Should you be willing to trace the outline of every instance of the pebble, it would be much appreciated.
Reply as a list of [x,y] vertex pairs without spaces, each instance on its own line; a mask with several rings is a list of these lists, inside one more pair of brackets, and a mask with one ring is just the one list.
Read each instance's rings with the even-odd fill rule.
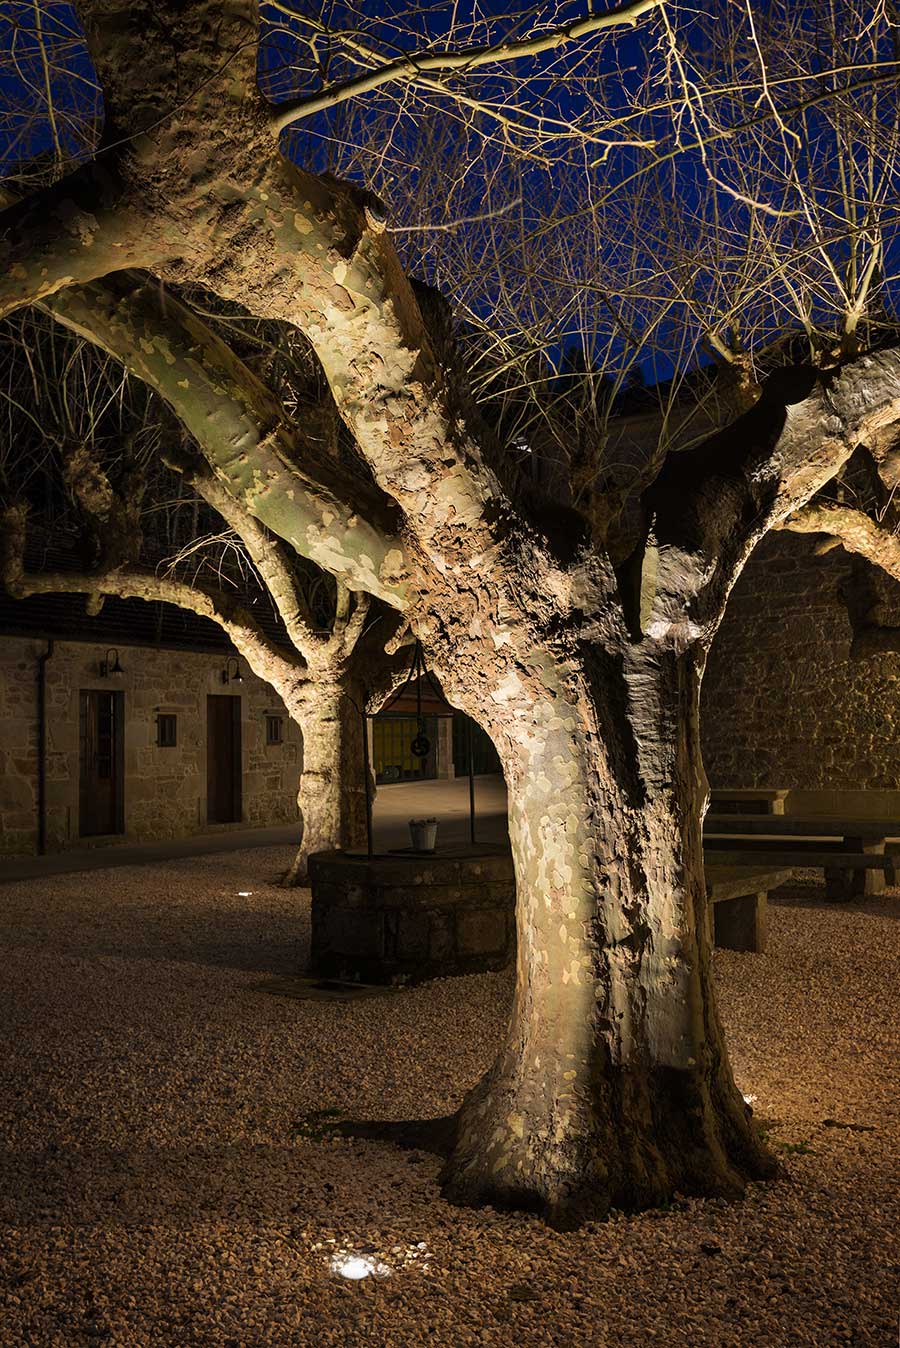
[[[900,1099],[896,1087],[900,1045],[900,892],[833,908],[814,884],[799,884],[770,904],[770,950],[762,956],[715,952],[716,981],[735,1073],[784,1168],[782,1179],[752,1187],[739,1204],[680,1199],[667,1210],[589,1223],[577,1232],[555,1233],[531,1215],[453,1208],[439,1194],[435,1156],[326,1136],[305,1121],[322,1109],[359,1119],[428,1117],[448,1113],[488,1066],[500,1040],[512,993],[509,974],[438,981],[381,998],[342,1003],[300,1001],[272,994],[266,986],[302,970],[309,942],[309,895],[273,883],[290,858],[284,849],[257,850],[0,885],[0,1342],[4,1348],[75,1348],[99,1344],[122,1348],[409,1348],[421,1344],[507,1348],[646,1348],[833,1348],[883,1348],[896,1342],[900,1289]],[[334,1259],[355,1254],[390,1270],[353,1283],[332,1272]]]

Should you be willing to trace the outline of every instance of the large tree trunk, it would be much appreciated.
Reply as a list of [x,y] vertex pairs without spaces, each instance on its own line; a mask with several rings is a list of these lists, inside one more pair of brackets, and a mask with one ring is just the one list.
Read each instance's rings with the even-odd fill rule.
[[592,652],[580,669],[563,670],[557,691],[489,727],[501,753],[509,791],[509,820],[517,883],[518,941],[517,981],[509,1033],[493,1067],[463,1103],[444,1177],[448,1195],[460,1201],[531,1207],[562,1226],[610,1209],[650,1206],[678,1192],[731,1195],[773,1169],[731,1075],[713,995],[701,831],[706,788],[699,746],[698,699],[703,655],[656,649],[647,640],[624,657]]
[[309,855],[322,850],[356,848],[365,845],[366,813],[361,695],[345,681],[331,683],[314,679],[302,713],[302,762],[298,791],[300,823],[300,842],[296,857],[284,880],[289,885],[307,884]]

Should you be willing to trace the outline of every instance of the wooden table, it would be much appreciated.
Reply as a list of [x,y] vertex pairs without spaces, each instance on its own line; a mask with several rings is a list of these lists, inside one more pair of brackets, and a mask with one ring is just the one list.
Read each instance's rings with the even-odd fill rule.
[[841,899],[881,893],[885,887],[886,839],[900,837],[900,820],[849,818],[845,816],[780,816],[709,814],[704,822],[704,845],[711,861],[719,858],[732,864],[751,864],[754,859],[760,864],[824,868],[828,898]]
[[790,792],[786,789],[752,788],[717,788],[710,791],[711,808],[714,813],[737,813],[784,816],[786,798]]

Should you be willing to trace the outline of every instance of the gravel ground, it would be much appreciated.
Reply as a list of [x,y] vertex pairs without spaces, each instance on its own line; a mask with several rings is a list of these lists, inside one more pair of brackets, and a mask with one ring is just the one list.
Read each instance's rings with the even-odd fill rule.
[[[506,974],[463,978],[353,1002],[298,1001],[265,988],[303,965],[308,942],[308,895],[271,884],[291,854],[273,848],[0,886],[0,1149],[0,1345],[249,1348],[256,1345],[515,1345],[744,1347],[897,1345],[900,1308],[900,1139],[897,1071],[900,1060],[900,892],[836,910],[809,884],[772,905],[770,952],[764,956],[716,952],[716,970],[736,1072],[784,1165],[783,1179],[753,1188],[740,1204],[695,1201],[558,1235],[530,1216],[455,1209],[440,1199],[433,1155],[323,1136],[314,1112],[328,1108],[357,1119],[420,1117],[448,1112],[489,1063],[511,995]],[[330,1270],[348,1252],[390,1268],[390,1274],[352,1283]]]

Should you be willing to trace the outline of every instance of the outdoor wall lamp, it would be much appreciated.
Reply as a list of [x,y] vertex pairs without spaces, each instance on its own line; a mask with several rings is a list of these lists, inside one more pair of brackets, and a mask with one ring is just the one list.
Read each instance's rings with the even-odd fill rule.
[[[222,672],[222,681],[224,685],[230,682],[241,683],[242,679],[239,663],[237,657],[229,657],[226,662],[226,666]],[[233,664],[235,672],[230,672]]]
[[117,648],[109,648],[106,653],[104,659],[100,661],[99,672],[101,677],[114,677],[122,675],[124,671],[119,659],[119,654]]

